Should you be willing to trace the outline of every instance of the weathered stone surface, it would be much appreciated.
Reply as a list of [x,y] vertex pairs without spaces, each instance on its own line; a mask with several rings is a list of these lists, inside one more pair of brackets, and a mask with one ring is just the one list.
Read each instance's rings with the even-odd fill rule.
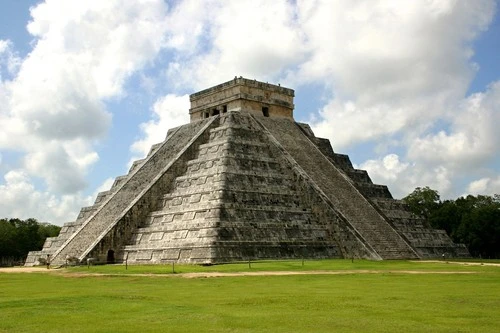
[[[423,258],[438,257],[445,252],[450,256],[468,256],[467,248],[453,243],[444,231],[431,229],[424,220],[411,214],[403,203],[393,199],[386,186],[373,184],[366,171],[354,169],[348,156],[335,153],[328,140],[315,137],[309,125],[295,123],[292,118],[293,90],[246,79],[235,80],[192,95],[192,123],[168,131],[166,141],[152,147],[147,157],[134,163],[126,175],[118,177],[110,190],[99,194],[93,206],[83,208],[75,222],[65,224],[58,237],[47,239],[42,251],[30,253],[25,265],[35,265],[38,259],[50,255],[53,264],[64,264],[65,258],[75,257],[81,260],[91,257],[101,261],[126,260],[130,263],[215,263],[241,260],[273,258],[338,258],[353,257],[378,259]],[[206,108],[221,110],[204,119]],[[239,105],[238,110],[226,109],[227,105]],[[261,112],[260,105],[266,108],[266,112]]]
[[240,77],[235,79],[190,95],[191,107],[189,112],[191,121],[207,118],[216,115],[225,113],[229,111],[244,111],[259,114],[265,114],[272,117],[285,117],[293,119],[293,103],[294,91],[280,86],[247,79]]

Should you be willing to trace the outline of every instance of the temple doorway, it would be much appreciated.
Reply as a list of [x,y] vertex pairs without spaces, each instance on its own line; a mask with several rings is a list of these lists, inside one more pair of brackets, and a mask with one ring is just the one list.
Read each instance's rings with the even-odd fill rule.
[[109,264],[113,264],[115,261],[114,250],[110,249],[109,249],[107,253],[107,263]]

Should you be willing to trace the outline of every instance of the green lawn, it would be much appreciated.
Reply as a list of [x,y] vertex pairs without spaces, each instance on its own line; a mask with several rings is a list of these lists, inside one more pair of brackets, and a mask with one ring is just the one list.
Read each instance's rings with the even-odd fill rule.
[[[253,276],[185,279],[181,274],[171,274],[171,266],[129,266],[127,271],[123,266],[98,266],[73,268],[52,274],[38,273],[0,274],[0,332],[335,332],[500,332],[500,267],[396,261],[373,262],[369,261],[328,260],[324,261],[306,261],[303,267],[301,261],[277,262],[255,262],[250,270],[247,263],[206,267],[194,266],[175,266],[177,273],[197,271],[220,271],[233,272],[265,270],[280,271],[323,270],[339,271],[352,270],[370,270],[379,272],[370,274],[358,273],[338,275]],[[105,276],[80,276],[82,272],[110,274]],[[430,274],[406,274],[408,270],[426,272]],[[152,276],[140,276],[136,273],[157,273]],[[446,271],[451,274],[435,274]]]

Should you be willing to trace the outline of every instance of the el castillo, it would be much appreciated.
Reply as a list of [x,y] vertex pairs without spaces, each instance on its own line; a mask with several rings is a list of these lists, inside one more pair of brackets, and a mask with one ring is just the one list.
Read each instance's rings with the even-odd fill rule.
[[70,259],[80,262],[90,259],[110,263],[126,261],[130,264],[154,264],[171,263],[214,264],[245,260],[294,258],[363,258],[375,260],[436,258],[445,253],[452,257],[470,257],[465,245],[453,243],[444,230],[432,229],[426,220],[411,213],[402,201],[394,199],[386,186],[374,184],[366,171],[355,169],[347,155],[336,153],[328,140],[316,137],[308,124],[294,122],[294,90],[277,85],[236,77],[229,81],[190,95],[190,123],[169,130],[164,141],[153,146],[146,157],[133,163],[127,175],[117,176],[111,190],[99,193],[93,206],[82,208],[76,221],[64,224],[58,237],[48,238],[42,250],[30,252],[25,265],[38,265],[43,258],[49,258],[52,265],[62,265]]

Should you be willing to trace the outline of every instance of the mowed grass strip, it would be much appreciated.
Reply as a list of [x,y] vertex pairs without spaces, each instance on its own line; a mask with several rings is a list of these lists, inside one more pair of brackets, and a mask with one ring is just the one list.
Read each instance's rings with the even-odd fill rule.
[[[498,267],[469,266],[419,263],[422,270],[428,270],[430,274],[405,274],[415,264],[410,262],[359,262],[360,269],[387,270],[377,274],[268,276],[253,276],[187,279],[173,275],[144,276],[132,275],[82,276],[75,274],[0,274],[0,332],[334,332],[498,332],[500,327],[500,271]],[[432,274],[441,269],[441,265],[448,271],[457,266],[460,272],[469,270],[475,274]],[[345,269],[353,270],[350,261],[339,261],[337,265],[345,265]],[[270,265],[270,271],[278,271],[279,263],[260,263]],[[99,266],[99,269],[109,269],[114,266]],[[152,268],[143,266],[143,271]],[[219,266],[218,271],[226,268]]]

